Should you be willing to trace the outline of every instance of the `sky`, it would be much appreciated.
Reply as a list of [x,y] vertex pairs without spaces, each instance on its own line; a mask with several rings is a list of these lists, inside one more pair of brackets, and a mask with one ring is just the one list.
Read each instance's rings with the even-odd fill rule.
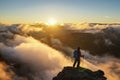
[[120,21],[120,0],[0,0],[0,22],[5,23],[33,23],[46,22],[51,18],[52,18],[56,19],[58,23],[74,23],[89,22],[106,23],[119,23]]

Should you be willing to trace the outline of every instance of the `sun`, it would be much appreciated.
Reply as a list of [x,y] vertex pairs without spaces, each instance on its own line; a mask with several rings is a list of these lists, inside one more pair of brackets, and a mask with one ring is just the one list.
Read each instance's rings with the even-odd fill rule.
[[50,24],[48,25],[54,25],[58,22],[53,18],[49,19],[48,23]]

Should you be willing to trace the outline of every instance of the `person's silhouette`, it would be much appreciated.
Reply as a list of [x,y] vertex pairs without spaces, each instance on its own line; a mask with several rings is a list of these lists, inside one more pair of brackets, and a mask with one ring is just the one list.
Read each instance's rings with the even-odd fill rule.
[[78,47],[74,52],[74,56],[73,57],[75,58],[73,66],[74,68],[77,62],[77,67],[80,67],[80,57],[84,57],[85,56],[81,54],[80,47]]

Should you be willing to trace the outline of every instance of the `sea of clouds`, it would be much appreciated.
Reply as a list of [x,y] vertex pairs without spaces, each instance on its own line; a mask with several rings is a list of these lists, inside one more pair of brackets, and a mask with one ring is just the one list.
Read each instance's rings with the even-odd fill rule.
[[[0,54],[3,59],[4,57],[4,60],[0,62],[0,74],[1,72],[0,78],[3,80],[8,80],[6,79],[13,80],[50,80],[60,72],[65,66],[72,66],[73,62],[72,54],[73,50],[73,49],[68,46],[64,46],[58,39],[53,39],[52,42],[55,46],[61,46],[57,48],[61,48],[59,51],[38,40],[37,40],[32,37],[27,35],[28,32],[33,31],[41,31],[42,29],[40,26],[36,25],[24,25],[20,24],[8,25],[1,24],[0,27]],[[90,55],[88,51],[82,50],[82,54],[86,55],[85,56],[85,59],[81,59],[81,66],[91,69],[94,71],[100,69],[104,71],[106,76],[108,80],[120,80],[120,60],[117,58],[110,56],[105,56],[103,57],[95,55],[97,56]],[[13,69],[14,67],[14,64],[19,64],[22,66],[17,74]],[[63,51],[61,50],[64,50],[69,51],[69,55],[64,55],[67,54]],[[20,71],[21,74],[23,74],[22,76],[18,75]],[[8,64],[5,62],[11,63],[13,64]],[[115,26],[118,28],[118,25]],[[71,30],[72,29],[71,26],[70,26]],[[94,25],[97,26],[99,25]],[[91,28],[90,25],[89,27]],[[108,26],[107,24],[106,26]],[[26,76],[23,76],[24,75]]]

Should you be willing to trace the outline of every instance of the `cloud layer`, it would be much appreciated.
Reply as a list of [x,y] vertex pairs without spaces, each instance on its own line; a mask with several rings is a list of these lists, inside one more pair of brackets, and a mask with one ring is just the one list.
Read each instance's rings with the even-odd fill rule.
[[[43,28],[39,25],[34,26],[36,25],[29,26],[31,25],[1,25],[0,28],[0,53],[1,57],[6,61],[2,63],[0,63],[1,74],[2,72],[4,77],[5,76],[6,77],[1,78],[1,75],[0,77],[1,79],[5,80],[7,79],[16,80],[20,79],[25,80],[50,80],[65,66],[72,66],[72,53],[73,49],[68,46],[67,47],[63,45],[61,41],[58,39],[52,38],[52,44],[55,44],[52,46],[56,48],[56,49],[53,48],[42,42],[37,40],[30,36],[28,36],[28,33],[32,31],[38,32],[42,30]],[[109,80],[119,80],[120,78],[120,67],[119,69],[120,64],[119,59],[109,56],[100,57],[102,56],[94,56],[90,54],[89,53],[89,52],[82,50],[82,54],[86,55],[85,56],[85,59],[82,59],[81,66],[94,70],[102,69],[105,73],[108,79]],[[12,69],[8,72],[11,73],[8,75],[6,71],[3,69]],[[9,64],[2,64],[6,62]],[[114,29],[118,30],[117,28]],[[60,49],[56,50],[58,48]],[[66,53],[69,52],[68,54]]]

